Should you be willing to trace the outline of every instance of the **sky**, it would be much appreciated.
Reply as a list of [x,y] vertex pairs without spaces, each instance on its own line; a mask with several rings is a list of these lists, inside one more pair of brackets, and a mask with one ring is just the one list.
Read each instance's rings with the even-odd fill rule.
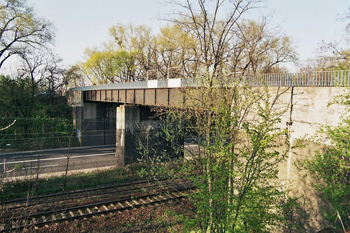
[[[172,11],[174,6],[167,4],[165,0],[27,0],[27,3],[33,6],[37,15],[51,21],[56,26],[56,36],[55,51],[63,60],[65,65],[72,65],[83,60],[84,49],[100,45],[110,39],[108,32],[109,28],[117,23],[138,25],[143,24],[150,26],[157,32],[160,26],[167,23],[160,18],[166,18],[168,14]],[[252,17],[269,14],[273,18],[270,18],[272,28],[278,26],[285,34],[291,37],[299,55],[299,62],[302,63],[308,58],[313,56],[319,44],[323,41],[330,42],[340,39],[345,27],[346,22],[340,19],[343,14],[344,16],[350,7],[350,0],[266,0],[260,9],[251,12]]]

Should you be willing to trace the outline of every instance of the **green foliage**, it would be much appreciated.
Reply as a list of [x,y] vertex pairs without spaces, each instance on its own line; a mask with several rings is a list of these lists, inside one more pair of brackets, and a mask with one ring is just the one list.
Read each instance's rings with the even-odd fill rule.
[[30,79],[12,79],[8,77],[0,76],[0,111],[2,114],[0,117],[0,127],[4,127],[10,124],[15,120],[17,121],[12,127],[0,132],[0,149],[5,149],[7,144],[11,144],[11,149],[18,149],[22,150],[33,149],[51,148],[67,146],[72,146],[78,143],[74,136],[74,132],[71,117],[71,111],[68,105],[65,97],[56,95],[49,95],[40,92],[40,88],[32,85]]
[[282,112],[274,112],[269,101],[270,96],[266,90],[261,93],[256,93],[251,89],[247,87],[240,88],[236,86],[229,88],[213,88],[209,86],[199,91],[202,99],[191,103],[194,108],[188,110],[185,115],[190,115],[196,117],[195,126],[198,136],[204,139],[202,143],[202,152],[194,156],[193,170],[200,171],[201,175],[193,177],[192,181],[201,191],[196,193],[192,197],[196,210],[197,217],[188,221],[201,229],[216,232],[224,232],[231,231],[238,232],[250,230],[262,232],[269,231],[266,227],[275,225],[279,218],[279,212],[273,210],[281,197],[277,180],[277,167],[285,158],[286,154],[277,151],[280,146],[275,142],[286,132],[277,130],[274,125],[280,121],[279,117]]
[[0,109],[2,113],[2,116],[11,116],[15,117],[19,116],[26,117],[30,117],[32,109],[35,103],[33,96],[33,91],[36,95],[38,90],[32,89],[30,79],[20,79],[16,80],[9,77],[0,76]]
[[345,224],[347,228],[350,227],[350,221],[348,217],[350,214],[350,144],[349,146],[350,138],[350,133],[349,129],[350,125],[350,117],[345,117],[341,123],[336,127],[327,127],[320,132],[326,135],[329,141],[329,145],[325,145],[325,151],[318,151],[314,157],[306,162],[306,166],[314,178],[318,181],[314,185],[317,191],[319,191],[320,195],[324,200],[328,201],[331,205],[330,207],[325,207],[324,210],[325,217],[331,222],[337,222],[337,216],[336,211],[338,211],[344,224]]
[[140,164],[144,165],[144,168],[140,170],[139,175],[152,181],[175,177],[178,170],[178,167],[181,162],[183,155],[183,133],[181,120],[176,122],[174,116],[169,113],[166,119],[161,122],[159,129],[154,129],[149,127],[145,130],[140,132],[138,140],[138,147],[137,149],[141,156],[139,159]]
[[[154,159],[150,167],[153,175],[176,177],[180,176],[189,180],[197,187],[198,191],[188,196],[194,205],[194,215],[185,219],[187,230],[192,229],[211,232],[245,232],[249,231],[262,232],[269,232],[273,227],[285,224],[282,199],[284,198],[277,176],[278,170],[278,165],[286,159],[286,150],[289,145],[286,130],[275,128],[280,121],[280,117],[286,109],[276,109],[275,105],[279,96],[284,90],[277,89],[277,94],[273,97],[266,87],[256,91],[237,82],[230,87],[213,78],[206,83],[202,79],[198,81],[201,87],[193,89],[189,88],[185,90],[186,102],[183,108],[168,109],[167,116],[162,128],[164,141],[177,142],[172,144],[173,150],[164,152],[163,156],[168,156],[169,161],[162,163],[163,167],[153,166],[163,161]],[[169,162],[173,153],[185,153],[188,161],[178,160]],[[195,137],[185,150],[179,139],[187,136]],[[190,150],[196,146],[198,150]]]
[[106,49],[101,51],[95,50],[86,50],[85,52],[88,56],[88,60],[84,63],[83,68],[86,74],[92,83],[99,84],[103,84],[121,82],[135,81],[134,76],[134,58],[136,54],[134,51],[116,50]]
[[309,204],[302,201],[302,197],[296,198],[287,197],[289,198],[287,199],[281,199],[281,206],[280,211],[281,209],[282,215],[281,222],[283,223],[282,227],[282,231],[287,233],[300,232],[309,232],[310,230],[310,215],[306,208]]
[[30,179],[23,181],[8,182],[4,184],[3,189],[0,196],[2,200],[22,198],[26,197],[28,191],[28,187],[32,187],[35,182],[35,186],[33,192],[34,195],[46,195],[55,193],[60,192],[64,189],[66,191],[97,187],[103,185],[113,184],[131,181],[139,179],[137,172],[142,168],[137,166],[129,166],[125,168],[114,169],[84,174],[79,174],[71,175],[67,177],[67,185],[65,189],[63,185],[65,177],[63,176],[57,177],[45,178],[37,180],[30,180]]

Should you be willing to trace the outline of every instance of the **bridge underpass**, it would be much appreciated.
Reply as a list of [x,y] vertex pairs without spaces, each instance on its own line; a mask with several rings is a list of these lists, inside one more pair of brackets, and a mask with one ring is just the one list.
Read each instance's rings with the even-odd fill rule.
[[133,138],[132,134],[136,131],[150,127],[153,128],[159,128],[160,121],[154,115],[152,108],[156,106],[176,106],[181,107],[183,103],[183,95],[181,91],[183,84],[183,79],[171,79],[167,80],[152,80],[145,82],[115,84],[76,88],[69,91],[69,103],[72,107],[73,111],[73,122],[77,131],[77,135],[82,146],[103,145],[116,144],[116,163],[119,168],[130,162],[137,161],[137,156],[134,155],[138,153],[135,148],[138,139]]

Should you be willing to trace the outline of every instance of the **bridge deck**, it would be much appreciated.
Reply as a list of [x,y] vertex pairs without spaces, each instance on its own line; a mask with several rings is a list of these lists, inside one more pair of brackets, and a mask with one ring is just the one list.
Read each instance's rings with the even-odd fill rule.
[[[158,106],[182,106],[184,102],[184,98],[180,88],[192,86],[199,86],[192,80],[186,80],[179,78],[177,79],[151,80],[140,82],[119,83],[75,88],[70,90],[70,94],[76,92],[76,96],[70,99],[70,104],[74,107],[74,98],[77,104],[84,102],[107,102],[129,104],[134,104]],[[233,76],[228,78],[225,82],[234,83],[238,80],[244,85],[245,84],[252,86],[283,86],[306,87],[341,87],[350,86],[350,71],[345,70],[343,71],[325,71],[317,72],[295,73],[268,74],[258,75]]]
[[170,79],[168,80],[151,80],[142,82],[122,83],[103,85],[73,88],[70,90],[69,103],[73,106],[78,106],[85,102],[104,102],[128,104],[132,104],[156,106],[182,106],[183,102],[183,97],[181,88],[187,85],[183,79]]
[[147,89],[120,89],[110,90],[106,89],[98,90],[92,90],[84,91],[84,101],[103,102],[119,103],[132,104],[144,105],[157,106],[181,106],[183,102],[183,97],[182,93],[180,89],[172,88],[149,88]]

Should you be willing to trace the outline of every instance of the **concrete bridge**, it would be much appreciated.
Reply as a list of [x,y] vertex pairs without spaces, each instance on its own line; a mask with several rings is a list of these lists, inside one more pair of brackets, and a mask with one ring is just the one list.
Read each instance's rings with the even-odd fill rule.
[[[74,88],[69,91],[69,103],[73,109],[73,119],[81,145],[93,145],[116,144],[116,156],[118,165],[123,167],[130,154],[126,149],[130,140],[126,134],[131,125],[146,122],[150,125],[153,117],[151,110],[152,106],[174,106],[181,107],[185,101],[181,89],[199,85],[193,82],[189,84],[190,80],[178,79],[168,79],[166,80],[152,80],[140,82],[121,83]],[[293,119],[292,133],[294,138],[298,138],[308,135],[312,135],[324,125],[336,125],[344,111],[345,107],[341,105],[327,106],[335,97],[346,92],[350,82],[350,71],[330,71],[328,72],[273,74],[254,76],[234,77],[231,81],[240,77],[242,83],[257,87],[267,85],[272,90],[277,87],[292,87],[280,97],[280,105],[285,107],[293,101],[293,109],[292,116],[288,111],[282,120],[282,126],[289,122],[291,115]]]

